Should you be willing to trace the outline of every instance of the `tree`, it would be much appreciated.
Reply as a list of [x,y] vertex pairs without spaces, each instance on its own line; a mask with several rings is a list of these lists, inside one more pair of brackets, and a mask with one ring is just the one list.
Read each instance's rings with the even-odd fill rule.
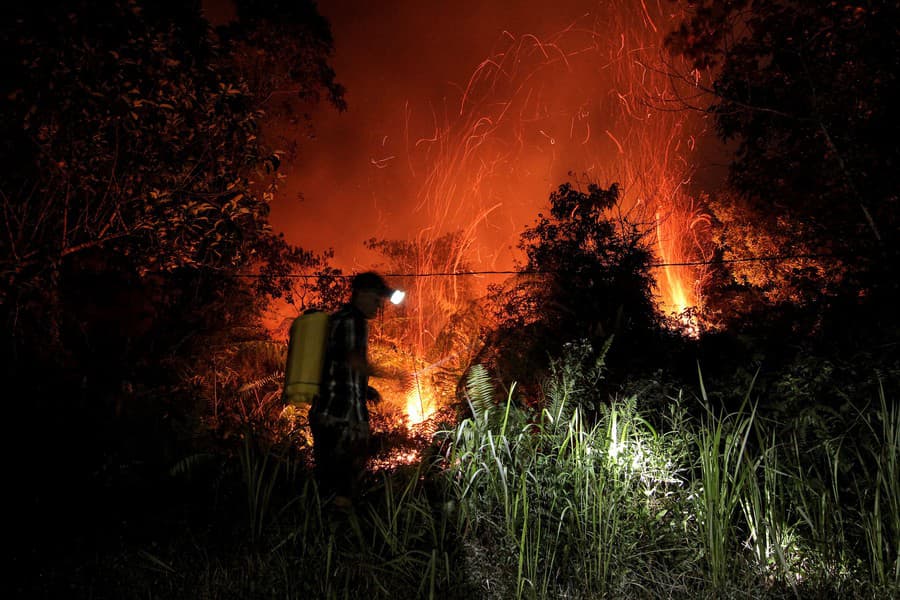
[[[0,160],[0,313],[3,345],[0,349],[9,388],[20,390],[8,416],[15,423],[41,422],[41,460],[57,465],[54,478],[33,482],[74,488],[94,479],[86,474],[114,472],[96,467],[124,448],[139,448],[143,465],[161,456],[163,443],[178,432],[174,423],[194,409],[197,354],[215,354],[203,340],[221,339],[258,321],[259,303],[289,291],[288,273],[301,267],[313,272],[327,267],[327,257],[288,245],[269,225],[269,203],[277,187],[282,156],[261,136],[265,102],[236,64],[236,47],[219,41],[201,14],[198,2],[114,0],[64,2],[52,1],[8,7],[0,24]],[[320,23],[296,47],[309,42],[307,54],[319,70],[297,68],[287,78],[307,90],[327,90],[329,99],[340,105],[342,91],[325,68],[332,52],[327,27]],[[321,280],[323,295],[331,292],[334,279]]]
[[345,109],[344,88],[335,81],[335,74],[328,61],[333,51],[333,41],[329,24],[318,12],[315,2],[307,0],[237,0],[238,18],[233,22],[221,28],[218,33],[226,43],[243,78],[248,81],[255,97],[266,100],[274,93],[289,93],[302,99],[318,102],[324,91],[329,101],[341,110]]
[[900,131],[892,114],[900,95],[897,66],[900,44],[897,28],[900,6],[892,0],[836,2],[796,2],[789,0],[700,0],[689,3],[694,11],[668,41],[671,49],[688,57],[696,69],[711,69],[714,79],[709,110],[721,138],[734,144],[729,173],[731,188],[710,205],[719,223],[719,249],[726,259],[772,254],[793,257],[765,264],[735,264],[715,273],[726,283],[706,298],[718,306],[730,305],[728,331],[705,339],[706,375],[741,369],[732,356],[748,364],[763,363],[753,388],[779,407],[795,410],[817,404],[839,406],[871,372],[888,387],[900,361],[896,344],[900,245],[896,173],[900,150],[896,142]]
[[773,230],[778,222],[794,226],[813,251],[839,255],[867,253],[876,248],[896,253],[898,189],[894,175],[900,155],[896,141],[900,130],[891,116],[900,94],[897,65],[900,43],[895,24],[900,16],[900,5],[892,1],[808,3],[779,0],[693,1],[694,13],[668,39],[670,47],[690,58],[698,69],[713,68],[716,73],[710,110],[721,138],[737,143],[731,166],[731,180],[736,189],[748,197],[757,216]]
[[248,86],[259,106],[265,109],[270,126],[264,128],[264,138],[275,140],[288,159],[295,156],[299,139],[311,133],[310,105],[320,102],[323,96],[340,111],[346,109],[343,86],[336,82],[334,71],[328,62],[334,47],[329,23],[318,13],[315,2],[308,0],[236,0],[237,18],[232,22],[217,29],[217,34],[227,49],[231,63]]
[[619,194],[617,184],[605,190],[592,183],[584,193],[566,183],[550,195],[550,215],[539,214],[537,222],[522,234],[519,246],[527,257],[522,272],[506,289],[494,288],[494,299],[499,307],[495,316],[499,326],[494,338],[501,347],[499,360],[505,365],[505,378],[532,382],[547,367],[549,356],[560,356],[564,344],[587,340],[598,353],[610,336],[615,336],[615,356],[636,359],[648,355],[650,348],[643,347],[656,329],[655,311],[652,298],[653,281],[649,273],[652,257],[646,243],[647,229],[623,219],[614,220]]
[[[217,277],[223,289],[236,284],[227,278],[253,266],[264,275],[255,280],[257,292],[275,296],[290,288],[282,276],[296,266],[323,267],[327,258],[290,246],[273,234],[268,221],[269,203],[276,189],[281,156],[261,139],[260,128],[264,120],[263,102],[234,65],[233,47],[219,45],[195,3],[107,0],[99,2],[43,3],[38,6],[21,5],[0,27],[4,73],[0,103],[0,150],[4,166],[0,178],[0,278],[0,300],[6,325],[17,343],[58,338],[60,276],[78,273],[83,262],[91,271],[113,269],[141,279],[150,274],[179,274],[170,284],[186,284],[185,272]],[[287,75],[307,92],[326,89],[332,101],[342,107],[342,93],[326,63],[331,51],[330,33],[321,18],[297,47],[307,44],[304,59],[316,65],[314,71],[301,65]]]

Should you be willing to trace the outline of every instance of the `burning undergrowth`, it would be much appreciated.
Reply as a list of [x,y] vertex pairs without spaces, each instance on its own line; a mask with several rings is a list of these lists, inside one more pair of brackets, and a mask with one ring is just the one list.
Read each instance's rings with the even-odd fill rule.
[[[369,384],[379,392],[381,401],[370,407],[370,420],[376,453],[370,464],[370,469],[376,471],[416,462],[422,458],[421,452],[429,446],[436,431],[452,427],[457,421],[456,383],[462,376],[461,366],[452,350],[445,356],[428,364],[411,350],[401,351],[396,343],[388,343],[382,333],[369,348],[372,361],[388,371],[405,374],[398,378],[372,378]],[[432,346],[431,352],[437,352]]]

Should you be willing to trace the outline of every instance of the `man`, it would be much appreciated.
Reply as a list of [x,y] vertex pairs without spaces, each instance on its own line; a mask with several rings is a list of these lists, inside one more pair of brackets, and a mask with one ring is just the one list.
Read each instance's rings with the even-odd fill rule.
[[334,505],[344,508],[351,506],[369,454],[369,417],[366,400],[378,401],[377,393],[368,386],[369,376],[378,374],[367,359],[368,321],[377,315],[386,300],[394,293],[381,276],[373,272],[365,272],[354,277],[351,286],[352,292],[350,301],[329,318],[325,353],[319,395],[313,400],[309,418],[314,441],[314,452],[316,476],[321,491],[325,494],[335,494]]

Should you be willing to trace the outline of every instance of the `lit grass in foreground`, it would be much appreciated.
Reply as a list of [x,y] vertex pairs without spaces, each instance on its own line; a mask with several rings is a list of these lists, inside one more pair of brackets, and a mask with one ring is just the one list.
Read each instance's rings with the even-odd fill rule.
[[545,387],[546,405],[540,412],[520,408],[513,389],[498,400],[485,370],[475,369],[466,386],[473,415],[442,434],[435,461],[379,474],[362,503],[349,513],[338,512],[308,483],[286,495],[277,491],[289,485],[290,468],[274,468],[249,444],[240,458],[251,517],[244,527],[251,545],[237,549],[231,562],[199,553],[194,558],[147,551],[133,558],[146,571],[153,569],[156,597],[182,597],[186,591],[209,597],[366,598],[502,598],[891,597],[900,593],[900,507],[900,410],[882,394],[877,405],[835,417],[828,436],[815,436],[790,424],[764,420],[752,407],[750,391],[736,413],[714,408],[701,390],[699,414],[689,415],[698,402],[672,398],[667,415],[642,414],[638,397],[588,405],[578,377],[562,368]]

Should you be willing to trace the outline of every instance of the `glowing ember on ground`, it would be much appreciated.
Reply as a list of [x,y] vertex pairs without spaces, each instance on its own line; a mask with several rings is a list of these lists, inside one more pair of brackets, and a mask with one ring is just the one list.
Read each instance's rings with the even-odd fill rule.
[[394,452],[383,458],[375,458],[371,460],[368,465],[368,469],[373,472],[392,469],[400,466],[413,464],[419,461],[420,458],[418,450],[402,449]]

